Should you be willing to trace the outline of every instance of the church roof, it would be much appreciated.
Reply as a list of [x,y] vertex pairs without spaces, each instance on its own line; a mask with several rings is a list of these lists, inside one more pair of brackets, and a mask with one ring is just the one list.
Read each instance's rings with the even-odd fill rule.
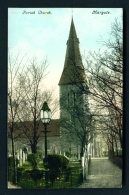
[[67,43],[67,47],[65,59],[63,71],[59,82],[59,85],[68,84],[78,83],[79,82],[88,84],[87,83],[87,81],[81,56],[79,46],[79,39],[77,37],[75,26],[72,18],[70,30],[68,39]]
[[[31,137],[31,135],[32,137],[34,132],[33,129],[33,121],[25,121],[23,122],[15,122],[14,127],[14,138],[25,138],[26,136],[26,135]],[[47,131],[50,131],[48,132],[47,133],[47,137],[54,137],[58,136],[59,138],[60,134],[60,120],[58,119],[52,119],[48,125],[47,126]],[[42,137],[44,137],[44,132],[43,134],[44,129],[44,125],[43,124],[40,119],[40,121],[37,121],[37,136]],[[10,137],[9,124],[8,125],[8,137]]]

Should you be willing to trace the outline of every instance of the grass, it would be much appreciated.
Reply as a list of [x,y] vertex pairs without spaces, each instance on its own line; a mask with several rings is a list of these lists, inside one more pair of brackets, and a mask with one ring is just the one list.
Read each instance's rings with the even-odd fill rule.
[[[26,170],[32,170],[32,166],[31,166],[30,162],[26,161],[26,162],[22,164],[22,168],[24,168]],[[43,163],[44,162],[40,161],[37,168],[40,170],[44,170],[45,169],[43,165]]]
[[[50,181],[49,184],[49,188],[70,188],[70,187],[78,185],[80,183],[81,183],[80,177],[82,173],[81,164],[79,161],[71,161],[70,160],[69,165],[71,168],[72,174],[71,176],[71,171],[67,181],[65,178],[67,173],[63,173],[60,178],[61,179],[55,180],[56,181],[52,184]],[[22,166],[21,168],[23,168],[23,172],[19,179],[18,185],[23,188],[29,189],[30,188],[45,188],[45,179],[44,177],[34,182],[34,180],[28,175],[30,174],[24,174],[24,171],[28,170],[32,170],[32,166],[31,165],[27,160]],[[44,170],[43,162],[41,160],[38,164],[38,169],[40,170]]]
[[[80,167],[81,169],[81,163],[78,161],[71,161],[70,160],[69,165],[72,169],[73,170]],[[26,161],[26,162],[22,164],[22,169],[23,167],[26,171],[26,169],[31,170],[32,170],[32,166],[31,166],[30,162]],[[40,170],[44,170],[45,169],[43,165],[43,163],[41,160],[38,164],[38,167],[36,167]]]
[[[80,171],[76,172],[72,172],[72,175],[70,175],[68,180],[66,182],[65,179],[65,175],[63,174],[59,180],[54,180],[56,181],[52,184],[50,181],[48,184],[50,189],[51,188],[69,188],[73,186],[75,186],[81,183],[80,176]],[[42,178],[34,182],[34,181],[27,173],[26,175],[22,175],[18,183],[18,185],[22,188],[27,189],[34,188],[38,189],[41,188],[45,188],[45,178]]]

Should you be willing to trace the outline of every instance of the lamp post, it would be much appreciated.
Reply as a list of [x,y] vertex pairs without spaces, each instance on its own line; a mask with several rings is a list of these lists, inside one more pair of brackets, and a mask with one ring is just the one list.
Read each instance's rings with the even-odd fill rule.
[[[51,119],[51,111],[48,106],[46,100],[43,104],[40,114],[41,120],[44,125],[44,131],[43,131],[45,135],[45,160],[47,157],[47,132],[50,132],[48,131],[47,130],[47,126]],[[45,173],[45,177],[46,187],[47,187],[48,180],[47,173]]]

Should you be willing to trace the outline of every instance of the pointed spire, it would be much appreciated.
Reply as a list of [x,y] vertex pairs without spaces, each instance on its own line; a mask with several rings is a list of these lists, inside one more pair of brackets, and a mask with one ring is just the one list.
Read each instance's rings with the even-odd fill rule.
[[74,40],[78,39],[77,36],[75,26],[73,21],[73,17],[72,17],[70,30],[69,35],[69,39],[72,38],[76,39]]
[[82,61],[82,60],[79,47],[79,39],[77,37],[76,31],[73,19],[73,17],[72,17],[70,29],[69,35],[67,43],[67,47],[65,60],[64,67],[59,83],[59,85],[81,82],[83,82],[87,84],[87,80],[85,75],[84,68]]
[[72,19],[73,17],[73,7],[72,9]]

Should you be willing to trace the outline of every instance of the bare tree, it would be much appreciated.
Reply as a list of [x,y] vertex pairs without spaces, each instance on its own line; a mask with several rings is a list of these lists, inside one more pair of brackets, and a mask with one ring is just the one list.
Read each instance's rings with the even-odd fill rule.
[[[20,73],[21,72],[22,72],[24,67],[26,64],[26,62],[24,62],[24,55],[21,59],[20,54],[20,52],[17,56],[13,56],[9,51],[8,60],[8,136],[11,140],[12,149],[13,163],[13,167],[15,172],[16,168],[15,159],[15,149],[14,144],[15,146],[15,141],[17,138],[17,137],[21,135],[21,132],[20,132],[17,134],[15,133],[17,128],[20,128],[17,126],[16,128],[16,122],[18,122],[18,116],[17,118],[18,110],[24,98],[24,95],[21,95],[21,89],[17,84],[17,78]],[[16,181],[16,173],[14,172],[14,184]]]
[[[98,111],[98,115],[103,115],[103,117],[99,118],[98,116],[98,121],[102,120],[102,123],[104,123],[105,128],[110,129],[110,138],[113,140],[119,139],[120,144],[122,149],[123,138],[122,137],[122,99],[123,93],[122,95],[123,79],[122,73],[123,67],[123,48],[122,31],[122,27],[120,23],[116,20],[115,21],[111,27],[111,31],[110,38],[109,40],[105,40],[101,38],[102,47],[102,51],[101,53],[101,48],[99,52],[89,52],[89,56],[85,58],[87,66],[86,71],[88,73],[89,77],[89,90],[90,96],[93,102],[95,107]],[[104,121],[103,119],[105,114],[108,115],[108,119],[107,116]],[[109,136],[108,139],[109,141]]]
[[21,86],[23,94],[25,95],[25,97],[22,102],[22,104],[20,107],[19,115],[19,119],[23,128],[22,132],[24,133],[26,142],[31,148],[32,153],[36,153],[37,149],[37,145],[39,141],[40,137],[40,132],[38,131],[39,127],[40,119],[40,112],[42,105],[44,101],[47,101],[52,110],[52,114],[54,114],[58,109],[58,101],[55,96],[54,94],[54,90],[46,90],[43,84],[43,80],[47,75],[46,70],[48,66],[48,63],[47,58],[44,60],[39,64],[37,62],[36,58],[34,58],[30,61],[30,65],[27,67],[26,71],[19,75],[19,86]]
[[85,115],[83,121],[82,121],[81,117],[77,117],[77,115],[75,115],[75,113],[71,116],[75,118],[74,119],[72,122],[65,119],[61,121],[62,129],[63,127],[62,136],[64,136],[64,137],[63,141],[67,143],[74,144],[76,146],[78,145],[80,148],[80,152],[81,156],[83,156],[86,149],[87,150],[88,143],[92,142],[94,132],[94,128],[93,128],[91,120],[91,116]]
[[86,94],[82,93],[81,89],[80,91],[81,85],[85,85],[82,83],[78,83],[78,82],[68,86],[68,90],[64,91],[64,92],[60,99],[61,106],[61,110],[60,112],[61,116],[60,120],[61,130],[61,139],[62,141],[61,146],[66,150],[67,147],[67,150],[71,151],[71,146],[75,147],[79,146],[81,156],[83,156],[85,151],[86,151],[88,144],[92,141],[94,132],[93,122],[92,119],[92,115],[90,112],[88,103],[87,98],[87,93],[89,92],[85,91]]

